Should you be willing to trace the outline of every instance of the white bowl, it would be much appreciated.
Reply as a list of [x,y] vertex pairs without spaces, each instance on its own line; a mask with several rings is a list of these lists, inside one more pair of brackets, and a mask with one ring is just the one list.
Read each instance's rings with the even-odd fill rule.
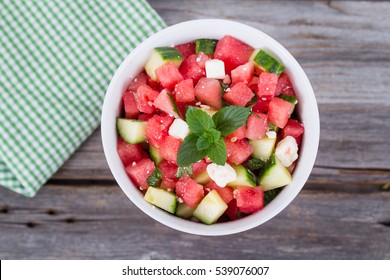
[[[119,67],[111,81],[106,94],[103,107],[101,129],[104,152],[112,173],[121,188],[131,201],[145,213],[159,222],[177,230],[193,234],[214,236],[231,234],[241,232],[258,226],[272,218],[284,209],[295,198],[306,182],[313,167],[317,153],[319,141],[319,113],[314,93],[310,83],[302,68],[294,58],[283,46],[266,34],[250,26],[231,21],[214,19],[204,19],[184,22],[169,27],[155,34],[143,42],[129,54]],[[231,35],[256,48],[262,48],[268,51],[280,60],[284,65],[293,85],[294,90],[299,100],[298,113],[305,129],[299,154],[299,160],[292,176],[292,181],[273,201],[260,211],[242,219],[230,222],[211,225],[202,224],[179,218],[155,207],[146,202],[138,188],[133,185],[126,172],[116,150],[117,143],[116,118],[120,113],[120,107],[122,95],[130,81],[142,70],[153,48],[157,47],[175,45],[191,41],[200,38],[212,38],[219,39],[225,35]]]

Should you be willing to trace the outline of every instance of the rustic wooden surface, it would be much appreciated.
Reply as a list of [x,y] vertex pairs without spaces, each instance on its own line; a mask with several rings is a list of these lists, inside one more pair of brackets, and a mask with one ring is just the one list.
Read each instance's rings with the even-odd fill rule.
[[276,217],[262,226],[240,234],[221,237],[201,237],[178,232],[162,225],[145,215],[132,204],[116,184],[105,161],[100,140],[100,129],[96,131],[33,199],[25,198],[0,187],[0,259],[54,259],[58,258],[75,259],[91,258],[96,259],[265,259],[390,259],[390,190],[385,190],[390,181],[390,29],[390,2],[292,1],[162,1],[152,0],[151,4],[169,25],[190,19],[207,18],[222,18],[235,20],[254,26],[274,37],[288,49],[302,65],[311,81],[319,103],[321,123],[321,138],[319,151],[315,167],[306,186],[292,204]]

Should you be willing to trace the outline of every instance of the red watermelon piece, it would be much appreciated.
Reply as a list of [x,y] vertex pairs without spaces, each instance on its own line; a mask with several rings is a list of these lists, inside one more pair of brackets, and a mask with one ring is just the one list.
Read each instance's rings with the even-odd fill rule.
[[141,85],[145,85],[147,83],[148,75],[144,72],[142,72],[136,76],[130,83],[127,89],[129,91],[136,92]]
[[216,109],[220,109],[222,106],[222,95],[223,91],[218,80],[204,77],[199,80],[195,87],[195,95],[196,99],[200,101],[202,103],[210,106]]
[[242,186],[238,186],[235,190],[235,194],[237,202],[237,208],[238,206],[240,212],[245,213],[252,213],[262,209],[264,206],[264,194],[261,186],[253,188],[253,187]]
[[268,99],[268,100],[272,99],[275,95],[276,88],[278,81],[278,77],[275,73],[262,72],[259,77],[258,85],[258,89],[257,93],[258,97],[262,100]]
[[247,127],[246,129],[246,124],[243,125],[237,129],[232,133],[226,136],[226,138],[231,140],[233,142],[240,140],[246,137],[246,133]]
[[296,120],[292,119],[289,119],[286,125],[283,129],[281,135],[282,139],[283,139],[288,136],[291,136],[295,138],[297,142],[298,146],[300,144],[302,135],[304,132],[304,128],[302,124]]
[[268,111],[268,121],[277,126],[280,128],[284,128],[287,123],[291,113],[291,103],[288,102],[282,99],[276,97],[271,100],[269,104]]
[[161,144],[159,149],[161,157],[162,157],[169,162],[174,163],[176,164],[177,158],[177,154],[179,150],[180,146],[182,142],[181,140],[169,135],[167,136],[166,136],[164,141]]
[[193,175],[194,177],[205,171],[206,171],[206,169],[208,165],[208,163],[206,163],[203,159],[197,162],[192,164],[191,166],[193,171]]
[[176,195],[183,200],[186,204],[192,208],[196,207],[204,197],[204,191],[203,186],[199,184],[188,176],[189,175],[183,175],[176,184]]
[[279,76],[279,77],[275,92],[276,97],[277,96],[282,93],[286,95],[295,96],[295,94],[290,80],[288,75],[284,72]]
[[180,82],[175,86],[175,98],[177,102],[185,103],[189,102],[193,102],[195,101],[195,97],[193,80],[192,79],[188,79]]
[[184,59],[190,56],[191,55],[196,53],[195,50],[195,43],[193,42],[189,42],[191,43],[186,43],[178,45],[175,46],[175,47],[182,55]]
[[267,99],[263,100],[261,100],[261,99],[257,101],[252,108],[252,111],[258,113],[266,113],[268,111],[268,107],[270,102],[271,101]]
[[153,81],[148,75],[147,79],[147,83],[146,84],[152,88],[158,91],[159,92],[164,89],[162,85],[157,81]]
[[164,160],[158,166],[162,174],[161,188],[170,189],[175,189],[176,183],[179,180],[175,177],[178,167],[177,165]]
[[139,187],[145,191],[148,187],[147,179],[155,169],[155,166],[153,161],[148,158],[145,158],[140,160],[134,164],[131,164],[125,167],[125,169],[128,174],[134,183]]
[[210,57],[204,53],[203,52],[199,52],[201,53],[197,54],[196,61],[201,68],[204,69],[205,69],[205,67],[206,61],[210,59]]
[[169,128],[175,118],[168,116],[163,116],[155,115],[147,121],[146,128],[146,136],[147,142],[151,145],[156,148],[160,148],[160,146],[165,139],[167,137]]
[[144,121],[148,121],[149,119],[153,117],[153,114],[146,114],[142,113],[138,116],[138,120]]
[[183,80],[183,77],[179,71],[179,70],[176,65],[172,62],[169,62],[165,64],[156,69],[155,72],[158,80],[164,88],[173,89],[176,84]]
[[137,103],[137,107],[139,111],[149,114],[153,113],[155,109],[153,103],[159,94],[159,92],[146,85],[141,85],[135,94],[135,98]]
[[268,127],[267,120],[267,115],[259,113],[260,114],[252,113],[249,117],[247,123],[247,125],[246,138],[254,140],[254,139],[258,139],[264,136],[267,131]]
[[230,219],[232,221],[239,219],[239,214],[240,216],[239,210],[237,206],[237,204],[236,199],[234,199],[228,203],[228,207],[225,213]]
[[246,105],[254,96],[254,94],[250,88],[243,82],[240,82],[235,84],[229,89],[231,90],[227,90],[223,96],[223,99],[227,102],[234,105],[241,106],[246,106]]
[[241,164],[249,158],[253,151],[252,147],[246,139],[238,140],[232,143],[229,139],[225,139],[227,155],[227,162],[232,163],[237,165]]
[[160,93],[153,103],[154,106],[159,109],[171,116],[175,116],[173,117],[178,118],[180,117],[178,108],[177,107],[176,103],[172,95],[165,89],[160,92]]
[[197,60],[197,56],[198,55],[195,54],[191,55],[185,59],[183,61],[180,66],[179,70],[182,75],[184,79],[192,79],[194,84],[196,84],[199,80],[201,78],[206,76],[206,73],[204,69],[198,64]]
[[251,82],[254,76],[254,66],[253,62],[250,61],[240,66],[231,71],[231,79],[233,84],[241,82],[247,84]]
[[141,159],[147,157],[147,154],[143,151],[142,146],[142,144],[131,144],[127,143],[120,137],[118,137],[117,150],[119,156],[124,166],[126,166],[140,160]]
[[137,118],[140,113],[140,112],[138,109],[134,94],[134,92],[132,91],[128,91],[123,94],[123,99],[125,114],[126,118],[134,119]]
[[233,189],[229,187],[224,187],[222,188],[218,186],[215,182],[211,180],[208,184],[205,185],[205,190],[208,191],[216,190],[219,195],[224,201],[227,204],[234,199],[233,194]]
[[251,81],[250,81],[248,85],[251,89],[253,91],[257,92],[258,90],[258,82],[259,78],[258,76],[254,76]]
[[230,74],[231,71],[239,66],[248,62],[251,55],[253,51],[253,48],[245,43],[229,35],[225,35],[222,39],[218,41],[214,54],[214,58],[224,61],[226,73]]

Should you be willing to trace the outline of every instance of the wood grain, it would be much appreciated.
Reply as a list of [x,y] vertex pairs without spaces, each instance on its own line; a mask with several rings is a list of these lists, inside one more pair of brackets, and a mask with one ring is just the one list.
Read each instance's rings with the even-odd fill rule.
[[92,258],[117,259],[257,259],[390,259],[390,192],[380,187],[390,183],[390,93],[390,20],[390,2],[336,1],[208,1],[163,1],[151,0],[151,4],[169,25],[190,19],[221,18],[239,21],[260,29],[278,40],[295,56],[306,72],[313,86],[319,106],[321,123],[321,138],[316,164],[307,184],[294,202],[275,218],[263,225],[247,232],[225,237],[201,237],[175,231],[156,222],[143,213],[129,201],[114,181],[103,154],[99,128],[47,183],[34,199],[27,199],[5,189],[0,188],[0,258],[43,259],[61,258],[74,259]]

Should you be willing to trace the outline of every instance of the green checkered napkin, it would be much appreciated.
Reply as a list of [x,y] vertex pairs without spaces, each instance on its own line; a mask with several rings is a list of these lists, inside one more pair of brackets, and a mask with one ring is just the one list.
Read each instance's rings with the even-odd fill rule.
[[0,185],[27,196],[34,196],[37,191],[59,168],[99,124],[102,104],[106,89],[113,74],[120,63],[137,44],[165,26],[164,22],[144,0],[59,0],[37,1],[6,0],[0,2],[0,175]]

